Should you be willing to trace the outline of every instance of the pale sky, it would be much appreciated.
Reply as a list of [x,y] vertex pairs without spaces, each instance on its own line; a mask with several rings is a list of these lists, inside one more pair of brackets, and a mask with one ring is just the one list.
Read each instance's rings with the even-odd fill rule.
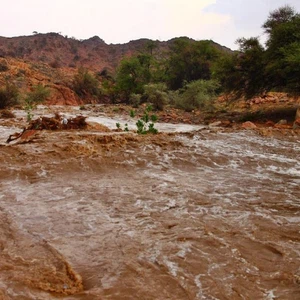
[[196,40],[209,39],[233,49],[237,48],[235,42],[237,38],[242,37],[262,36],[264,42],[263,31],[261,26],[267,18],[270,11],[288,4],[300,12],[300,0],[107,0],[103,1],[99,0],[1,0],[0,36],[11,37],[25,35],[32,35],[33,31],[41,33],[56,32],[80,39],[87,39],[96,35],[109,44],[124,43],[141,38],[148,38],[162,41],[181,36],[187,36]]

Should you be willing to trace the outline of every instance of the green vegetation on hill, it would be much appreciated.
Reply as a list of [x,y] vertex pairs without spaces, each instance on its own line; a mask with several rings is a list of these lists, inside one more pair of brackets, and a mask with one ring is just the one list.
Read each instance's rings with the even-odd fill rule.
[[[238,38],[239,50],[231,53],[217,48],[212,41],[196,41],[185,38],[175,38],[167,53],[145,52],[122,59],[116,75],[115,92],[123,102],[130,103],[130,99],[134,99],[134,102],[155,99],[155,107],[159,109],[168,102],[188,111],[195,109],[212,109],[214,100],[218,92],[224,92],[238,98],[243,97],[247,99],[271,91],[287,92],[293,94],[300,94],[300,16],[291,6],[285,6],[271,12],[262,26],[268,36],[265,48],[259,41],[257,37],[243,38]],[[153,89],[144,88],[159,83],[168,88],[160,91],[157,87]]]
[[[164,106],[168,104],[187,111],[198,109],[209,111],[214,110],[214,101],[221,92],[237,98],[243,97],[250,98],[271,91],[286,92],[292,94],[300,94],[300,15],[291,6],[284,6],[271,12],[262,27],[267,35],[266,46],[262,45],[257,37],[241,38],[237,40],[239,51],[232,52],[216,44],[212,41],[197,41],[184,37],[176,38],[168,42],[162,42],[147,40],[134,41],[128,44],[128,52],[124,51],[122,60],[116,59],[117,66],[114,71],[109,67],[97,71],[91,68],[79,68],[77,73],[70,71],[72,78],[62,77],[58,82],[71,90],[76,99],[80,98],[83,103],[123,103],[138,106],[143,103],[150,103],[154,110],[163,110]],[[0,86],[0,108],[11,106],[17,103],[20,92],[18,88],[26,89],[34,84],[24,81],[24,72],[17,75],[6,75],[5,85]],[[49,37],[58,48],[63,46],[66,39],[73,55],[78,55],[90,46],[95,50],[100,51],[97,57],[102,59],[109,52],[101,52],[102,46],[110,47],[96,37],[86,41],[75,41],[53,33]],[[31,93],[29,98],[23,95],[28,100],[37,95],[36,99],[27,104],[30,112],[34,103],[41,102],[49,96],[49,92],[41,85]],[[49,68],[59,74],[60,65],[65,61],[59,57],[52,57],[52,62],[57,62],[61,64],[50,64]],[[6,74],[11,71],[5,60],[0,63],[0,72]],[[45,39],[48,44],[46,36],[38,34],[30,38],[39,45],[38,41]],[[20,41],[29,49],[24,37]],[[94,52],[86,56],[95,59]],[[91,63],[89,59],[85,57],[86,62]],[[116,45],[110,50],[117,50]],[[64,55],[68,56],[65,50]]]

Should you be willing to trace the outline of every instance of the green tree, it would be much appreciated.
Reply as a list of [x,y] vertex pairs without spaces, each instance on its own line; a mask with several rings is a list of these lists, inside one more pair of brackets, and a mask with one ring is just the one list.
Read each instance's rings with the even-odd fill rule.
[[294,9],[289,6],[284,6],[270,13],[268,19],[262,26],[268,36],[265,49],[259,42],[257,38],[242,38],[238,39],[239,46],[239,53],[231,57],[224,57],[219,60],[215,69],[214,77],[220,80],[226,92],[232,92],[238,97],[243,95],[247,98],[272,90],[300,94],[300,16]]
[[298,93],[300,92],[299,80],[300,76],[299,68],[300,50],[300,15],[292,8],[288,6],[284,6],[270,13],[268,20],[262,25],[268,35],[267,46],[265,57],[266,63],[266,77],[268,80],[267,84],[269,89]]
[[215,79],[219,81],[223,92],[228,93],[230,93],[234,91],[239,90],[239,87],[238,82],[240,81],[240,77],[238,64],[237,62],[239,58],[239,54],[235,53],[227,53],[225,54],[220,56],[217,61],[214,65],[212,73],[213,73],[213,79]]
[[150,82],[151,78],[151,73],[150,69],[151,63],[151,56],[147,54],[138,54],[140,55],[130,57],[128,58],[124,58],[121,62],[119,67],[117,71],[116,80],[115,90],[125,102],[128,102],[131,94],[142,94],[144,91],[144,85]]
[[264,56],[264,49],[257,38],[251,38],[247,39],[243,38],[237,41],[239,44],[241,53],[238,58],[237,63],[237,77],[239,90],[234,91],[239,95],[244,94],[246,98],[250,98],[257,94],[265,91],[265,76],[264,71],[265,67]]
[[271,12],[270,13],[267,20],[266,21],[262,26],[265,30],[265,32],[271,35],[272,35],[275,29],[279,26],[288,22],[292,21],[296,14],[295,10],[291,7],[287,5],[284,6],[279,8]]
[[201,79],[207,80],[211,78],[211,69],[212,65],[217,59],[219,55],[219,51],[212,45],[210,41],[194,41],[187,38],[180,38],[175,40],[171,48],[171,52],[167,63],[166,76],[166,80],[168,87],[174,90],[181,88],[185,83],[196,80]]

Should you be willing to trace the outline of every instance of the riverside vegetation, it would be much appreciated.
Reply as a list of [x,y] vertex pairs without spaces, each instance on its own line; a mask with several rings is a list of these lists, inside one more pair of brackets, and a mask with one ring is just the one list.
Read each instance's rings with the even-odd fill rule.
[[[144,50],[123,58],[113,73],[105,69],[96,73],[82,67],[74,74],[72,79],[65,82],[65,86],[73,91],[81,103],[118,103],[127,104],[137,107],[145,103],[151,105],[155,111],[163,110],[166,105],[178,108],[188,112],[199,110],[205,113],[210,113],[216,111],[214,103],[216,97],[223,93],[231,99],[249,99],[258,95],[264,95],[268,92],[286,92],[292,96],[299,95],[300,61],[300,15],[291,6],[285,6],[272,11],[262,26],[268,37],[265,46],[260,43],[257,37],[243,38],[238,38],[239,51],[231,51],[218,47],[211,41],[195,41],[185,37],[174,39],[167,50],[163,51],[158,49],[158,41],[147,41]],[[21,93],[18,87],[21,83],[8,74],[0,90],[0,108],[6,108],[19,104],[23,105],[27,113],[28,122],[32,117],[32,110],[36,104],[45,102],[54,91],[52,85],[45,83],[40,83],[27,87],[27,93]],[[0,65],[0,70],[4,74],[9,71],[9,67],[3,59]],[[20,69],[18,76],[23,76]]]

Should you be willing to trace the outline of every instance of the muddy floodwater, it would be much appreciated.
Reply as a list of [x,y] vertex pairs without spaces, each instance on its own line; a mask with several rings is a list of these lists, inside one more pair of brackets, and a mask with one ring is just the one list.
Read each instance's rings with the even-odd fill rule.
[[[39,131],[26,140],[5,145],[8,135],[19,130],[14,124],[2,123],[0,130],[0,299],[42,299],[132,300],[263,299],[300,299],[300,135],[263,136],[254,131],[235,131],[184,125],[160,125],[161,134],[139,137],[133,132],[100,132],[96,130],[66,131]],[[115,124],[102,116],[102,120],[107,126]],[[90,120],[101,123],[96,116],[90,116]]]

